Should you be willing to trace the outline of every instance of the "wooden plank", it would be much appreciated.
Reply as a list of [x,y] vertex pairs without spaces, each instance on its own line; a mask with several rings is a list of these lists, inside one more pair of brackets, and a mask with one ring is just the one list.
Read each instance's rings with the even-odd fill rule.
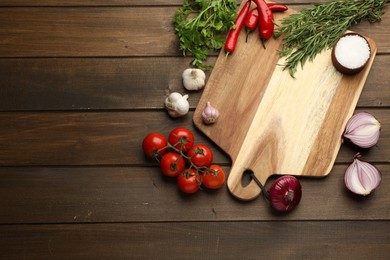
[[[0,211],[0,224],[57,223],[136,222],[156,222],[209,221],[272,220],[276,218],[281,221],[292,220],[390,220],[390,199],[386,192],[390,189],[390,164],[383,165],[379,164],[375,166],[383,172],[383,180],[379,187],[368,197],[361,197],[355,196],[346,189],[344,183],[344,173],[348,165],[336,165],[330,175],[325,178],[316,178],[300,177],[303,193],[302,199],[298,207],[288,214],[276,214],[270,209],[266,200],[262,197],[254,201],[244,203],[233,198],[229,193],[226,186],[217,191],[202,190],[195,194],[187,196],[181,193],[177,188],[175,178],[167,178],[162,175],[157,165],[153,167],[45,167],[0,167],[0,207],[7,210]],[[277,177],[272,177],[266,184],[267,189]],[[230,167],[224,166],[225,171],[229,173]]]
[[[117,58],[84,58],[56,59],[45,58],[35,59],[0,59],[0,111],[43,110],[79,110],[100,109],[104,110],[111,109],[163,109],[163,100],[167,94],[174,91],[189,94],[189,101],[192,108],[196,107],[203,91],[192,92],[186,91],[182,85],[181,74],[189,65],[191,58],[173,57],[152,57],[148,58],[131,58],[127,59]],[[390,75],[387,70],[390,65],[390,55],[377,55],[357,106],[382,107],[390,106],[390,95],[387,94]],[[215,56],[209,60],[211,64],[215,64]],[[210,71],[206,71],[208,80]]]
[[[142,1],[138,0],[5,0],[0,3],[0,121],[0,220],[0,259],[92,258],[167,259],[209,258],[214,259],[292,258],[320,259],[324,258],[385,259],[390,258],[389,221],[388,175],[389,169],[389,99],[387,82],[390,50],[388,11],[383,22],[375,25],[364,24],[356,28],[379,42],[378,69],[373,69],[361,98],[359,105],[379,118],[383,126],[382,136],[378,146],[364,153],[365,158],[377,165],[384,175],[383,183],[371,196],[361,199],[351,195],[343,187],[343,174],[349,161],[356,150],[343,146],[337,159],[337,164],[329,176],[321,179],[302,178],[304,197],[295,211],[285,216],[272,213],[263,199],[245,203],[237,201],[224,189],[214,192],[201,192],[192,196],[184,196],[176,189],[174,180],[162,177],[155,162],[144,158],[140,148],[141,139],[148,131],[160,131],[166,134],[175,126],[186,126],[194,131],[197,142],[211,142],[193,128],[191,116],[175,120],[170,119],[162,108],[161,99],[168,91],[181,90],[180,76],[175,73],[188,65],[189,58],[182,58],[177,48],[170,22],[172,14],[183,1],[171,0]],[[229,171],[230,159],[213,145],[217,160]],[[201,93],[190,94],[191,107],[195,108]],[[282,3],[304,3],[311,4],[311,0],[286,0]]]
[[120,7],[127,6],[168,6],[177,5],[179,6],[183,4],[183,0],[147,0],[143,1],[139,0],[70,0],[66,1],[60,0],[4,0],[0,2],[0,6],[35,6],[104,6],[116,6]]
[[[0,39],[0,57],[39,57],[102,56],[179,56],[178,44],[172,23],[172,19],[177,7],[141,7],[137,8],[125,7],[117,8],[113,7],[57,8],[53,7],[47,8],[43,7],[35,8],[19,8],[5,7],[0,9]],[[374,31],[369,23],[363,23],[351,28],[356,31],[368,36],[378,44],[378,53],[390,53],[389,33],[387,29],[390,25],[390,15],[388,11],[384,16],[382,22],[375,24],[376,28]]]
[[[0,2],[0,6],[158,6],[167,5],[165,6],[177,5],[181,6],[183,4],[183,0],[69,0],[65,2],[61,0],[4,0]],[[293,4],[305,4],[312,4],[313,0],[282,0],[277,3],[283,3],[288,5]],[[327,0],[321,0],[315,2],[327,2]],[[240,4],[241,0],[236,1]]]
[[[141,149],[142,139],[150,132],[160,132],[166,135],[175,127],[186,126],[195,132],[191,122],[191,115],[177,120],[170,119],[165,111],[159,112],[87,112],[83,113],[67,112],[48,112],[26,113],[20,112],[0,113],[0,165],[112,165],[118,165],[153,163],[145,158]],[[211,148],[215,151],[216,159],[224,156],[215,146]],[[196,133],[196,142],[206,142],[205,137]]]
[[45,57],[52,56],[56,57],[71,56],[149,56],[161,55],[166,56],[179,54],[176,37],[171,24],[175,8],[125,8],[97,8],[93,7],[87,8],[0,8],[0,39],[0,57]]
[[[181,74],[188,67],[191,60],[187,58],[175,57],[152,57],[148,58],[95,58],[45,59],[0,59],[0,82],[1,86],[0,93],[0,110],[4,111],[11,110],[59,110],[120,109],[138,109],[163,108],[163,102],[167,94],[174,91],[185,92],[182,83]],[[189,100],[191,107],[195,107],[200,97],[200,92],[191,92]]]
[[6,259],[68,258],[77,259],[115,259],[119,258],[132,259],[253,259],[261,258],[300,259],[388,259],[390,255],[389,236],[390,227],[388,222],[377,221],[373,222],[330,222],[326,221],[316,222],[210,222],[206,223],[200,222],[175,224],[171,223],[148,223],[73,225],[38,225],[16,226],[0,226],[0,255]]
[[[71,112],[36,112],[26,113],[18,112],[0,113],[0,165],[4,166],[15,165],[122,165],[146,163],[151,163],[142,155],[141,146],[143,138],[150,132],[160,132],[167,136],[174,127],[183,126],[187,127],[193,131],[198,143],[205,142],[212,144],[205,136],[195,129],[192,123],[192,112],[183,118],[175,120],[170,118],[164,110],[160,112],[92,112],[79,113]],[[388,111],[379,109],[364,109],[375,115],[382,124],[381,137],[376,147],[362,153],[370,160],[376,162],[388,162],[388,157],[390,146],[390,120]],[[357,150],[344,146],[336,162],[349,162]],[[215,160],[229,162],[226,156],[213,144],[212,148],[215,153]]]
[[385,72],[390,65],[390,60],[387,55],[377,55],[372,66],[362,93],[359,100],[357,105],[358,107],[369,106],[379,106],[390,107],[390,96],[388,87],[385,87],[384,82],[389,82],[387,78],[389,73]]

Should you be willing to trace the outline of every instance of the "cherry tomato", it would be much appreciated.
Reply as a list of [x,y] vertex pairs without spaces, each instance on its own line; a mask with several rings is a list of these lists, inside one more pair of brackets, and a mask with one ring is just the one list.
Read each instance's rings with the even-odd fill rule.
[[168,150],[163,148],[166,148],[168,144],[166,139],[162,134],[158,133],[149,133],[144,139],[142,145],[143,150],[146,156],[150,158],[156,158],[156,157],[164,155],[167,151]]
[[170,177],[174,177],[178,175],[185,170],[185,162],[184,158],[180,156],[181,155],[175,152],[169,152],[164,155],[160,161],[160,168],[163,174]]
[[192,132],[189,129],[181,127],[180,127],[173,129],[170,133],[168,137],[168,142],[177,149],[178,149],[185,153],[193,146],[194,142],[194,136]]
[[208,188],[211,189],[218,189],[222,187],[225,181],[225,173],[221,166],[217,165],[212,165],[208,168],[210,168],[210,171],[206,172],[203,176],[203,185]]
[[200,186],[201,181],[200,179],[200,175],[196,173],[196,170],[192,169],[188,169],[184,170],[184,172],[179,174],[177,178],[177,184],[180,190],[185,193],[194,193],[198,191]]
[[209,167],[213,159],[213,155],[211,149],[207,146],[203,144],[196,144],[192,146],[192,147],[188,152],[188,156],[193,164],[198,167]]

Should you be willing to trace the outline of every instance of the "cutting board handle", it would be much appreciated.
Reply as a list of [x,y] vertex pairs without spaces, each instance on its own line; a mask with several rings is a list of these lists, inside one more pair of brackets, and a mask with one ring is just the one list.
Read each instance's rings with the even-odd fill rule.
[[227,186],[232,195],[241,200],[252,200],[258,197],[261,193],[261,189],[256,182],[252,178],[248,185],[247,183],[244,187],[243,183],[244,175],[248,175],[252,172],[257,178],[264,187],[267,180],[272,174],[270,170],[266,167],[262,168],[261,166],[255,167],[253,169],[245,166],[245,164],[241,163],[233,163],[229,176],[229,178],[227,182]]

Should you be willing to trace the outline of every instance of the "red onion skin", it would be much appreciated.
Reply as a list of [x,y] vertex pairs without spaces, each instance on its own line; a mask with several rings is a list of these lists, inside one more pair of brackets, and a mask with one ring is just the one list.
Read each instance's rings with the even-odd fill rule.
[[269,195],[269,200],[271,207],[277,211],[284,212],[290,211],[298,205],[301,199],[302,195],[302,188],[300,182],[295,177],[286,175],[287,176],[282,176],[273,182],[268,191]]

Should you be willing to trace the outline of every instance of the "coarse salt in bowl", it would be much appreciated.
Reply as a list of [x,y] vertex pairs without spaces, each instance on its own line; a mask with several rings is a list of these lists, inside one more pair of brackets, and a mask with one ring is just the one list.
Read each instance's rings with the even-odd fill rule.
[[338,39],[335,45],[332,50],[332,62],[336,69],[342,73],[347,74],[355,74],[361,71],[365,67],[369,60],[371,55],[371,50],[367,39],[363,36],[357,33],[346,33]]

